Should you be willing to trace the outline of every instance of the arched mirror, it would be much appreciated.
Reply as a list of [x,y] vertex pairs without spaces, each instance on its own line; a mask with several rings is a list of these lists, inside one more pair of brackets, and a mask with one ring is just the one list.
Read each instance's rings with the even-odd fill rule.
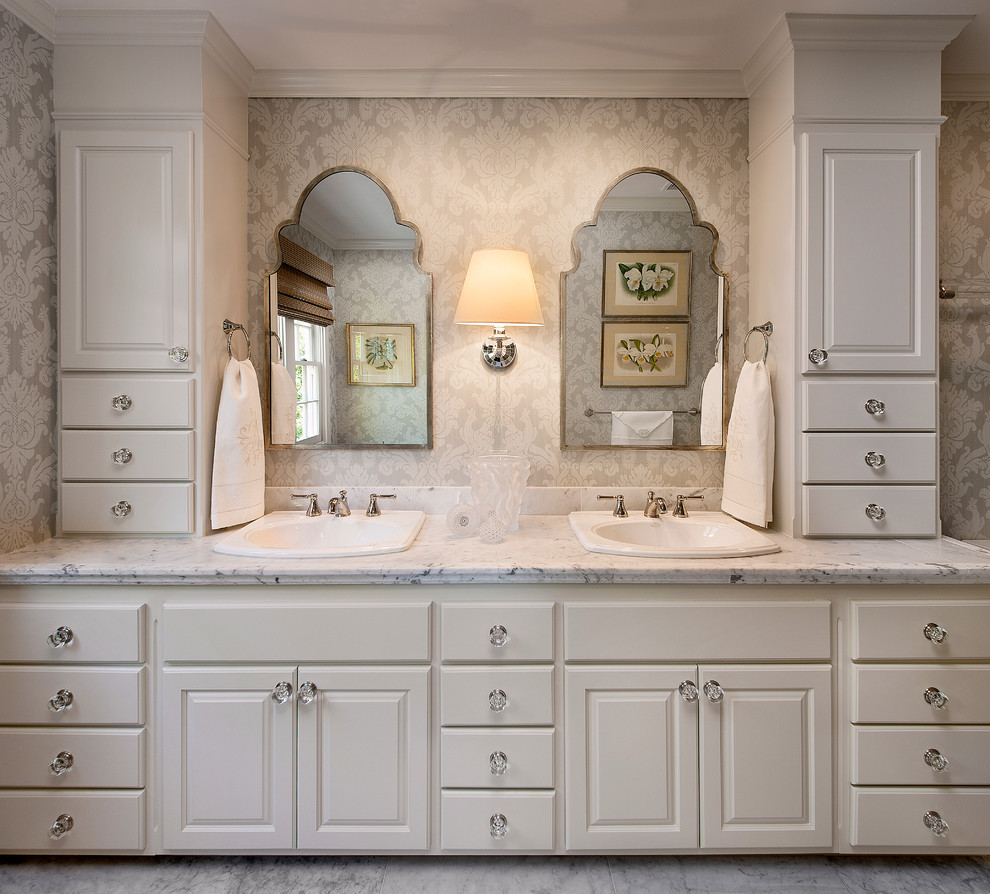
[[367,173],[351,169],[334,169],[318,177],[300,196],[296,219],[280,225],[276,234],[280,261],[267,282],[273,364],[282,364],[285,374],[273,366],[271,388],[271,445],[330,448],[390,447],[431,448],[431,331],[432,277],[419,267],[420,245],[418,230],[400,218],[393,200],[379,181]]
[[576,230],[573,243],[577,266],[562,276],[562,447],[571,448],[722,449],[724,444],[726,375],[722,361],[727,314],[727,282],[713,262],[718,233],[710,225],[699,221],[692,198],[669,175],[642,168],[621,177],[602,197],[594,220]]

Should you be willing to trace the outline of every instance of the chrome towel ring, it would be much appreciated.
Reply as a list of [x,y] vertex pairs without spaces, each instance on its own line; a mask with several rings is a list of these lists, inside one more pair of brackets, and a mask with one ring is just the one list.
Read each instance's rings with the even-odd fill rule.
[[243,334],[246,342],[247,352],[245,359],[251,360],[251,346],[250,339],[244,326],[233,322],[226,318],[223,322],[223,329],[227,336],[227,349],[229,357],[235,359],[232,351],[231,342],[234,332],[240,330]]
[[767,359],[769,350],[769,337],[773,331],[773,323],[769,321],[764,324],[751,328],[747,334],[744,343],[744,358],[748,361],[748,345],[750,337],[755,333],[759,332],[763,336],[764,342],[764,353],[762,359],[765,363]]
[[278,358],[278,362],[282,363],[284,359],[284,350],[282,342],[280,337],[277,332],[273,330],[269,330],[269,336],[274,337],[278,345],[279,353]]

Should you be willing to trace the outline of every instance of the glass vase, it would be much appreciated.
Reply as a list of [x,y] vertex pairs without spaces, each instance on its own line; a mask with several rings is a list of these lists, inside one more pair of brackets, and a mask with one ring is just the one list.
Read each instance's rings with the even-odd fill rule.
[[503,453],[491,453],[473,458],[469,464],[472,498],[480,513],[482,522],[491,515],[503,524],[506,533],[519,529],[519,514],[530,470],[530,462],[526,456]]

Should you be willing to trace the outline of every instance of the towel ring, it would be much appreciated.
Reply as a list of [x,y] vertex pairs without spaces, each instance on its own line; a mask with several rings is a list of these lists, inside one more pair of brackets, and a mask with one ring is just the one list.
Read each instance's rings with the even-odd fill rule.
[[280,337],[277,332],[273,330],[269,330],[269,336],[274,337],[278,345],[279,352],[278,361],[280,363],[282,363],[284,359],[284,350],[282,342]]
[[227,335],[227,347],[228,355],[231,359],[235,359],[232,350],[231,342],[234,332],[240,330],[243,334],[246,342],[247,352],[246,360],[251,360],[251,346],[250,339],[246,330],[241,324],[234,323],[227,319],[223,320],[223,328]]
[[758,332],[763,336],[764,342],[764,354],[762,359],[765,363],[767,359],[769,350],[769,336],[773,331],[773,325],[770,321],[760,326],[755,326],[749,330],[744,341],[744,357],[748,362],[748,343],[750,338],[753,334]]

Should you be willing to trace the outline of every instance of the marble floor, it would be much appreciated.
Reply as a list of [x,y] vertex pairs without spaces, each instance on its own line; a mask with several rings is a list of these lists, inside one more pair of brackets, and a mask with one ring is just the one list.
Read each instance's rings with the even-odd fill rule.
[[0,891],[4,894],[558,894],[802,894],[988,894],[990,890],[990,858],[968,857],[690,856],[682,857],[282,857],[59,858],[0,857]]

